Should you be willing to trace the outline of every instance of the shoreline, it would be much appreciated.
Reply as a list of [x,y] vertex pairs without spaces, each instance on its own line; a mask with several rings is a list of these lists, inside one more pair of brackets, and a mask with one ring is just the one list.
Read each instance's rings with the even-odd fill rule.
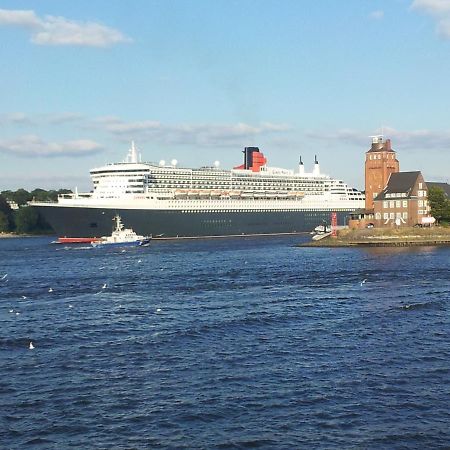
[[424,246],[450,246],[450,228],[435,227],[430,229],[405,228],[403,229],[389,229],[339,230],[336,238],[329,236],[317,241],[312,241],[295,245],[298,247],[346,248],[365,247],[401,247]]
[[53,235],[39,234],[24,234],[6,233],[0,233],[0,239],[20,238],[25,238],[25,237],[29,238],[34,237],[38,237],[51,236]]

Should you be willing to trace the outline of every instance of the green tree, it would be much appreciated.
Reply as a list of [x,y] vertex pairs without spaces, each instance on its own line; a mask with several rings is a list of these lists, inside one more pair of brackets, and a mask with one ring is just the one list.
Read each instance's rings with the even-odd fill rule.
[[39,215],[35,209],[31,207],[25,206],[16,211],[15,210],[15,215],[16,231],[19,233],[31,233],[39,231]]
[[9,221],[7,215],[2,211],[0,211],[0,233],[9,231]]
[[28,201],[32,200],[32,195],[26,190],[21,188],[16,191],[12,193],[12,198],[9,200],[12,200],[16,202],[19,206],[24,205],[26,205]]
[[443,189],[436,187],[431,187],[428,192],[428,198],[430,206],[431,211],[431,215],[435,218],[438,223],[442,220],[450,220],[450,203]]
[[11,231],[14,225],[13,217],[13,213],[9,205],[6,200],[6,198],[2,195],[0,195],[0,212],[2,216],[3,219],[0,220],[0,231]]
[[33,200],[40,201],[47,201],[48,199],[48,193],[47,191],[43,189],[37,188],[30,192],[30,196],[31,196]]

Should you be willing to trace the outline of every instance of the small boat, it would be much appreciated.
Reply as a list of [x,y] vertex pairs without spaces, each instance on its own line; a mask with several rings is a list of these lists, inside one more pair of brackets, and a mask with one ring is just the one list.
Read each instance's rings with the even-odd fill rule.
[[331,232],[331,227],[325,224],[321,225],[319,225],[315,227],[314,232],[317,233],[327,233]]
[[112,232],[111,236],[104,236],[99,240],[90,243],[93,247],[114,246],[124,247],[125,246],[148,246],[151,240],[151,236],[144,236],[138,235],[130,228],[125,228],[119,215],[116,215],[113,219],[115,224]]

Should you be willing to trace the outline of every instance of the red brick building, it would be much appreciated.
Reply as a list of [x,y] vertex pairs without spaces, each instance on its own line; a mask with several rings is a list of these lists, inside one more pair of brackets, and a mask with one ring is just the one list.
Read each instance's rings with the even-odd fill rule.
[[428,188],[420,171],[414,172],[404,172],[392,173],[385,188],[374,198],[374,225],[377,227],[412,226],[422,223],[422,217],[429,217]]
[[399,172],[399,162],[396,157],[396,153],[391,147],[391,143],[390,139],[384,140],[382,136],[376,136],[372,138],[372,147],[366,152],[365,171],[365,209],[369,211],[374,209],[374,199],[384,188],[387,184],[391,174]]

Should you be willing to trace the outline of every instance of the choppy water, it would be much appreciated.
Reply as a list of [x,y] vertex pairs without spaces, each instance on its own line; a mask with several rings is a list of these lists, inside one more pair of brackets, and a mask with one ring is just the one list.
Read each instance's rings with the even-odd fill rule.
[[[450,448],[450,248],[374,249],[309,249],[292,247],[301,237],[274,237],[171,242],[154,242],[149,248],[124,251],[48,245],[48,238],[0,239],[0,296],[0,448],[112,448],[283,448]],[[35,350],[27,348],[32,340]]]

